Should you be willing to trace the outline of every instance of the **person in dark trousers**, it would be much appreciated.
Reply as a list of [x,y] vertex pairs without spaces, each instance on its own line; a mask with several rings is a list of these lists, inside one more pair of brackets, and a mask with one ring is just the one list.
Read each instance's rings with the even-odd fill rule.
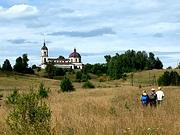
[[149,97],[146,91],[143,91],[143,92],[141,96],[141,102],[143,106],[147,106],[149,102]]
[[157,95],[154,88],[153,89],[152,87],[151,92],[149,95],[149,102],[151,107],[156,107],[157,101]]

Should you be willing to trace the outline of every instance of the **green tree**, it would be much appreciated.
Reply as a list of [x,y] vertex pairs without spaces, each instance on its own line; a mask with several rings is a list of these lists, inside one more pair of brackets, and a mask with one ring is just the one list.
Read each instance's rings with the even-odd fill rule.
[[22,73],[33,73],[33,72],[30,67],[28,70],[28,62],[29,60],[27,54],[23,54],[22,57],[18,57],[16,60],[16,62],[14,66],[14,71]]
[[38,94],[31,92],[32,93],[24,94],[19,94],[16,100],[18,100],[12,105],[13,109],[12,110],[9,114],[7,118],[7,124],[8,124],[10,129],[12,132],[12,134],[27,135],[50,135],[51,125],[50,127],[51,121],[50,123],[51,117],[51,112],[49,108],[44,101],[43,103],[42,101],[39,97]]
[[45,88],[43,83],[40,83],[40,84],[39,88],[38,93],[41,98],[47,98],[48,97],[49,89],[47,89]]
[[57,58],[63,60],[65,59],[63,55],[62,57],[61,55]]
[[45,70],[45,71],[48,75],[48,78],[53,78],[55,69],[54,64],[49,62],[50,63],[47,63]]
[[2,70],[5,71],[12,71],[12,67],[9,60],[7,58],[4,62],[3,67],[2,65]]
[[74,91],[75,90],[73,85],[72,84],[72,83],[69,78],[66,78],[66,77],[61,81],[60,86],[62,92],[67,92]]
[[23,70],[25,71],[26,68],[28,68],[28,62],[29,60],[27,54],[23,54],[22,57],[22,62]]
[[162,63],[157,56],[155,64],[155,69],[162,69],[163,68],[163,64]]
[[110,55],[107,55],[103,57],[105,58],[107,63],[109,63],[111,59],[111,56]]
[[163,75],[159,77],[158,81],[158,85],[167,86],[171,85],[172,86],[179,86],[180,84],[180,77],[176,71],[170,71],[172,72],[167,71],[166,72],[165,71]]
[[82,72],[81,71],[77,71],[76,74],[76,80],[77,82],[81,82],[82,76]]
[[23,61],[21,57],[18,57],[16,60],[16,62],[14,66],[14,71],[22,73],[24,69],[23,67],[23,63],[22,65]]

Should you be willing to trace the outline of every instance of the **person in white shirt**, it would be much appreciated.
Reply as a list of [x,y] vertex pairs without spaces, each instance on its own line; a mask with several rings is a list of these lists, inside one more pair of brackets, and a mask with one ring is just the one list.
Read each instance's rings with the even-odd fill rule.
[[164,94],[164,93],[161,89],[161,87],[158,87],[158,91],[156,91],[157,98],[157,102],[158,104],[162,104],[163,99],[165,95]]

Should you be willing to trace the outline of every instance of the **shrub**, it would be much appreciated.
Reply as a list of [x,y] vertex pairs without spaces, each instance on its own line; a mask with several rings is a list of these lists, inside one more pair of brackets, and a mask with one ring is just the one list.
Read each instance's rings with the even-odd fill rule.
[[105,82],[110,80],[110,78],[108,76],[104,75],[102,76],[101,76],[98,78],[99,82]]
[[76,80],[81,80],[82,76],[82,72],[81,71],[77,71],[76,74]]
[[95,88],[95,86],[89,81],[88,81],[84,83],[82,87],[86,89],[89,88]]
[[41,83],[39,87],[38,93],[41,98],[47,98],[48,96],[49,89],[47,89],[45,88],[43,83]]
[[62,92],[67,92],[74,91],[75,90],[73,84],[72,86],[72,82],[68,79],[70,78],[66,78],[66,77],[61,81],[60,86]]
[[13,104],[13,108],[11,112],[9,114],[7,118],[7,123],[10,128],[10,129],[12,132],[12,134],[27,135],[49,135],[50,133],[50,124],[51,112],[49,108],[46,104],[42,102],[38,95],[39,94],[34,93],[30,92],[32,93],[24,94],[19,94],[19,95],[16,102]]
[[82,74],[82,76],[81,81],[84,82],[88,81],[90,78],[91,77],[87,74]]
[[16,104],[18,101],[18,97],[19,99],[20,94],[19,94],[17,89],[15,89],[11,95],[7,97],[7,103],[12,104]]

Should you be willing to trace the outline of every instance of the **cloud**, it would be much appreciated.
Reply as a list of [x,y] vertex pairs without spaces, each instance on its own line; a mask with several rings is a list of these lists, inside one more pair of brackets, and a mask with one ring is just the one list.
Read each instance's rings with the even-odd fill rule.
[[81,31],[69,31],[55,32],[54,32],[47,35],[54,36],[62,36],[77,37],[91,37],[102,36],[106,34],[109,34],[114,35],[115,33],[112,29],[112,28],[105,27],[105,28],[94,29],[94,30],[79,32]]
[[10,40],[6,40],[9,42],[13,44],[38,44],[38,42],[35,42],[29,41],[25,39],[12,39]]
[[165,36],[161,33],[156,33],[152,35],[154,36],[152,37],[161,38]]
[[0,17],[7,19],[22,18],[30,17],[38,15],[38,11],[39,12],[37,8],[34,6],[27,5],[23,4],[18,4],[20,5],[13,5],[12,7],[8,8],[6,8],[0,7]]

